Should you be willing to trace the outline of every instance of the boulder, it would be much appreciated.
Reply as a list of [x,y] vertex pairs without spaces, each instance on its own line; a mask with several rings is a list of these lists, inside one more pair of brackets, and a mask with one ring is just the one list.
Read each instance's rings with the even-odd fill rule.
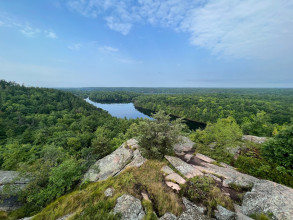
[[140,220],[144,218],[145,214],[140,200],[130,195],[126,194],[125,194],[120,197],[117,200],[116,204],[114,208],[114,213],[120,213],[121,215],[121,219],[124,220]]
[[227,147],[226,150],[228,153],[232,154],[235,160],[237,160],[237,159],[239,156],[241,152],[241,147],[239,146],[235,146],[237,147]]
[[84,181],[87,180],[93,182],[95,182],[99,180],[104,180],[111,176],[113,176],[121,171],[131,160],[133,156],[133,153],[131,149],[127,149],[122,144],[122,146],[115,150],[114,152],[107,156],[97,161],[87,172],[84,177]]
[[174,149],[175,153],[180,154],[184,154],[182,153],[188,152],[192,150],[195,143],[193,142],[187,137],[182,136],[181,139],[181,141],[177,144],[174,145]]
[[105,196],[108,197],[112,197],[114,193],[114,189],[111,187],[109,188],[107,188],[104,193]]
[[107,179],[108,177],[117,175],[125,169],[132,167],[138,167],[142,165],[146,160],[140,153],[139,148],[135,139],[130,139],[113,152],[105,157],[99,160],[92,166],[90,168],[84,176],[83,181],[89,181],[94,182]]
[[22,178],[20,177],[18,172],[14,171],[0,171],[0,210],[3,211],[11,211],[20,208],[22,204],[18,201],[18,199],[17,195],[20,191],[26,187],[30,180],[27,178]]
[[135,139],[131,139],[127,140],[124,144],[124,147],[130,149],[135,150],[140,148],[139,144],[138,146],[138,141]]
[[242,204],[242,213],[249,216],[249,215],[257,213],[265,213],[269,214],[269,213],[273,214],[273,219],[292,219],[293,213],[293,189],[270,181],[264,180],[260,180],[255,183],[251,191],[252,192],[247,192],[244,196]]
[[169,175],[170,174],[174,173],[174,171],[168,166],[166,165],[162,167],[161,170],[162,172]]
[[207,208],[202,206],[198,206],[193,203],[186,198],[184,196],[182,199],[184,205],[186,209],[187,210],[196,211],[201,213],[204,214],[207,209]]
[[185,176],[185,177],[190,178],[195,177],[193,176],[203,175],[202,172],[201,172],[193,166],[185,162],[179,158],[171,156],[165,156],[165,157],[179,172]]
[[233,212],[219,205],[217,205],[217,212],[215,212],[215,215],[216,219],[221,220],[236,220],[236,216],[235,212]]
[[177,218],[174,214],[170,213],[166,213],[159,219],[162,220],[177,220]]
[[168,181],[164,182],[166,183],[166,185],[173,189],[173,190],[180,191],[181,188],[180,187],[178,184]]
[[268,138],[266,137],[259,137],[251,135],[243,135],[242,140],[246,141],[250,141],[256,143],[261,144],[268,140]]
[[181,176],[176,173],[172,173],[165,177],[166,180],[170,180],[175,182],[179,184],[185,184],[186,182],[186,180],[181,177]]

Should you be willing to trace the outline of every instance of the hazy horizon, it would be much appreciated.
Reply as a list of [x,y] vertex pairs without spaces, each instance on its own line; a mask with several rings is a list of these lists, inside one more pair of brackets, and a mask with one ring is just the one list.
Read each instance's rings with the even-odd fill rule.
[[287,0],[248,1],[234,0],[158,0],[131,0],[127,1],[115,0],[46,0],[40,1],[28,0],[24,2],[20,0],[0,1],[0,79],[12,81],[29,86],[56,88],[105,87],[156,87],[179,88],[293,88],[293,1]]

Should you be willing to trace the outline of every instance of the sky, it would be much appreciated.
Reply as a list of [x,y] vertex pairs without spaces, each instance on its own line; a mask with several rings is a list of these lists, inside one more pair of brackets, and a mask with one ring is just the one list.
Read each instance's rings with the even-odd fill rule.
[[0,78],[29,86],[50,87],[250,87],[293,87],[293,0],[124,0],[4,0],[0,0]]

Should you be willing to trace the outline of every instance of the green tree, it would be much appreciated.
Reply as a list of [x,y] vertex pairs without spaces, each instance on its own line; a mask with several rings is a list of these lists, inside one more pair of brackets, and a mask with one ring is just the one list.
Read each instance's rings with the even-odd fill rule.
[[279,131],[277,135],[270,139],[265,143],[262,151],[262,155],[268,160],[279,165],[288,169],[293,169],[293,124],[289,125],[291,126],[288,126],[284,129]]
[[264,111],[260,111],[262,112],[258,112],[256,115],[252,115],[250,119],[249,118],[245,118],[244,121],[241,126],[245,134],[250,134],[258,136],[271,136],[274,129],[274,127],[270,122],[271,120],[269,116]]
[[178,143],[180,140],[180,135],[182,131],[183,127],[182,123],[180,118],[170,122],[170,116],[164,113],[166,112],[160,111],[153,115],[154,120],[147,120],[140,122],[137,129],[138,133],[139,144],[145,157],[150,158],[156,158],[160,159],[164,157],[164,155],[172,153],[174,144]]
[[242,139],[242,131],[241,129],[234,118],[230,116],[230,117],[225,118],[221,119],[218,119],[216,123],[212,124],[213,123],[208,123],[205,129],[203,130],[198,129],[196,132],[191,134],[191,139],[195,141],[196,142],[200,142],[205,144],[209,144],[210,143],[215,142],[219,145],[232,145],[236,142]]

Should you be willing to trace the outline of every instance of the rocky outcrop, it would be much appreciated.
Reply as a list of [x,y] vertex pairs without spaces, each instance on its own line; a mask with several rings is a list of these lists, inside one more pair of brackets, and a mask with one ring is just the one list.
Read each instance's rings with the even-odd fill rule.
[[117,199],[117,202],[114,209],[114,213],[120,213],[121,215],[121,219],[124,220],[140,220],[144,218],[145,214],[140,200],[130,195],[126,194],[123,195]]
[[233,212],[219,205],[217,205],[217,211],[215,213],[215,217],[219,220],[236,220],[236,216],[235,212]]
[[202,172],[197,169],[196,169],[191,165],[183,161],[179,158],[171,156],[165,156],[166,159],[182,174],[187,178],[191,178],[195,176],[203,175]]
[[183,198],[183,202],[185,206],[186,210],[178,217],[178,220],[206,220],[211,219],[203,214],[204,208],[203,210],[201,209],[197,206],[189,201],[185,198]]
[[170,213],[166,213],[159,219],[162,220],[177,220],[177,218],[174,214]]
[[89,180],[87,181],[95,182],[100,180],[104,180],[111,176],[114,176],[118,174],[122,171],[127,168],[134,167],[138,167],[142,165],[146,160],[141,156],[137,142],[135,139],[130,139],[109,155],[97,161],[87,172],[84,177],[84,181]]
[[176,154],[183,154],[192,150],[195,144],[195,143],[190,140],[189,138],[183,136],[179,138],[182,140],[178,143],[174,145],[174,150]]
[[247,192],[244,196],[242,204],[242,213],[249,216],[249,215],[257,213],[268,213],[266,214],[272,213],[275,219],[292,219],[293,213],[293,189],[270,181],[262,180],[258,180],[254,185],[251,192]]
[[250,141],[256,143],[261,144],[268,140],[268,138],[266,137],[261,137],[250,135],[243,135],[242,140],[246,141]]
[[14,210],[21,207],[21,203],[19,203],[17,196],[18,192],[19,192],[26,187],[25,186],[31,181],[27,178],[23,178],[19,177],[19,173],[14,171],[0,171],[0,210],[5,211],[9,211]]

